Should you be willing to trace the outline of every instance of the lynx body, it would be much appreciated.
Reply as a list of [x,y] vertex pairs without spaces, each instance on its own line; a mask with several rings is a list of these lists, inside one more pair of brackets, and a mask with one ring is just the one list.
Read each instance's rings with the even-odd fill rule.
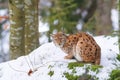
[[82,62],[93,63],[99,65],[100,63],[101,54],[101,50],[99,46],[96,42],[93,37],[86,33],[82,32],[76,34],[66,35],[66,34],[62,32],[58,32],[58,33],[52,35],[52,38],[55,45],[61,48],[64,52],[68,54],[69,55],[65,56],[65,59],[72,59],[74,56],[77,60],[78,61]]

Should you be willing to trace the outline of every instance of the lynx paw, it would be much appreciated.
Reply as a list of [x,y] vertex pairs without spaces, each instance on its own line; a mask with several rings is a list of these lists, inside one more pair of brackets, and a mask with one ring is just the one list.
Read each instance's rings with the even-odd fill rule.
[[63,58],[65,59],[72,59],[74,57],[72,55],[68,55]]

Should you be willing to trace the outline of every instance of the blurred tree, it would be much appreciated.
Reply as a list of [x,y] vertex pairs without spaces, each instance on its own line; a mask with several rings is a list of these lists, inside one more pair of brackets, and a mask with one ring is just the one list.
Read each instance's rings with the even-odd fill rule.
[[[117,32],[118,37],[119,49],[119,54],[120,52],[120,27],[119,28],[119,30]],[[117,0],[117,5],[118,15],[119,13],[120,14],[120,3],[119,0]],[[119,27],[120,25],[120,15],[119,16],[118,21],[118,25]]]
[[0,4],[1,3],[8,1],[9,0],[0,0]]
[[13,59],[23,55],[27,54],[33,50],[33,49],[37,48],[39,44],[38,43],[38,35],[37,37],[38,33],[38,9],[35,7],[38,7],[38,0],[30,0],[32,1],[28,0],[9,0],[10,16],[10,20],[11,24],[10,31],[11,32],[10,37],[10,58]]
[[0,0],[0,9],[7,8],[8,8],[8,0]]
[[24,44],[25,54],[27,54],[31,52],[32,50],[36,49],[39,45],[39,41],[37,40],[39,40],[38,36],[39,38],[38,33],[39,35],[38,30],[38,1],[40,0],[35,0],[27,1],[29,0],[24,0],[25,4],[24,7],[25,5],[24,9],[25,15],[25,19],[24,23],[25,21],[24,33],[25,37],[24,35],[24,42],[25,40]]
[[10,32],[10,58],[12,59],[17,58],[17,57],[25,54],[24,51],[24,46],[23,48],[24,44],[24,39],[23,41],[24,37],[24,20],[25,22],[24,15],[24,8],[23,10],[24,6],[23,7],[24,3],[24,0],[21,0],[20,2],[20,0],[16,2],[15,0],[9,0],[9,4],[10,14],[10,20],[11,24],[10,27],[11,25]]
[[47,6],[43,7],[43,9],[41,11],[41,16],[42,14],[43,21],[48,22],[50,26],[50,33],[51,33],[55,30],[59,31],[63,29],[64,29],[65,32],[70,33],[75,33],[77,29],[76,29],[75,25],[76,26],[82,15],[82,9],[83,11],[85,7],[86,9],[86,6],[89,1],[87,0],[50,0],[51,2],[51,6],[45,7]]
[[[117,8],[119,12],[119,18],[118,21],[119,19],[119,24],[118,25],[120,26],[120,5],[120,0],[117,0],[118,5]],[[120,27],[119,28],[118,32],[119,40],[118,39],[119,46],[119,54],[120,52]]]
[[83,20],[84,24],[83,23],[84,27],[81,29],[84,31],[88,31],[96,35],[105,34],[110,34],[112,31],[111,14],[111,9],[113,4],[111,3],[115,0],[48,0],[51,1],[51,5],[46,8],[47,7],[43,7],[42,11],[41,9],[41,14],[43,18],[43,21],[48,22],[50,26],[50,30],[49,34],[53,32],[55,30],[59,31],[60,30],[65,29],[63,30],[67,33],[76,33],[76,31],[78,31],[76,27],[77,24],[79,24],[80,20]]
[[[102,35],[100,34],[104,35],[102,34],[106,35],[111,33],[113,29],[112,27],[111,16],[112,1],[113,0],[96,0],[97,6],[97,8],[94,14],[84,26],[83,29],[85,31],[89,31],[96,35]],[[93,2],[92,2],[93,4],[95,3]],[[93,1],[95,0],[91,0]]]

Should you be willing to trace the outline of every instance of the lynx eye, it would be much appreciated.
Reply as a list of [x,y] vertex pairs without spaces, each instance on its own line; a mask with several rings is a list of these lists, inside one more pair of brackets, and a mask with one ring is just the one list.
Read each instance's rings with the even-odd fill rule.
[[56,40],[57,40],[57,38],[53,38]]
[[61,43],[58,43],[58,45],[61,45]]
[[62,35],[61,37],[58,38],[63,39]]

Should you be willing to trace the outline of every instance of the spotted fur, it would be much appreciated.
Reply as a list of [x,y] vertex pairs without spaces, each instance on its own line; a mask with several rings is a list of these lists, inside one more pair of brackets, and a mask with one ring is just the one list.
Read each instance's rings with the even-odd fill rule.
[[58,33],[52,35],[52,38],[55,45],[61,48],[64,52],[68,54],[69,55],[65,56],[65,59],[72,59],[74,57],[79,61],[97,64],[98,65],[100,64],[101,52],[101,50],[99,46],[96,42],[93,37],[86,33],[82,32],[76,34],[66,35],[66,34],[62,32],[58,32]]

